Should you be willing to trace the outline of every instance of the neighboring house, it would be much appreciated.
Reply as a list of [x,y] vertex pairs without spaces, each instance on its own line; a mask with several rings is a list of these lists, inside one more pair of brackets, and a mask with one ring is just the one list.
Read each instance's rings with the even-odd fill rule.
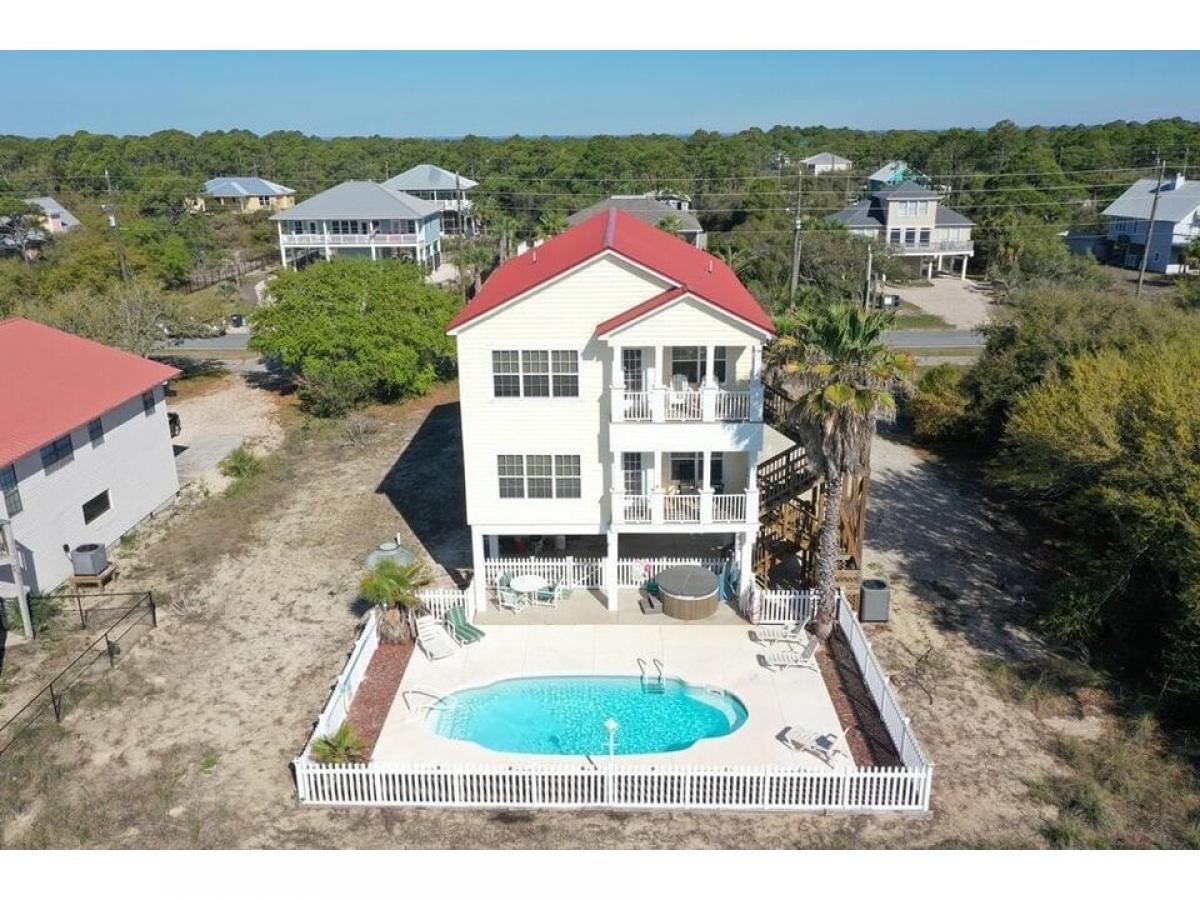
[[478,229],[474,214],[474,204],[468,193],[478,186],[478,182],[461,175],[430,164],[422,164],[413,167],[383,182],[384,187],[429,201],[442,212],[442,233],[453,235],[475,235]]
[[[164,383],[179,373],[173,368],[18,317],[0,321],[0,476],[0,517],[10,521],[25,585],[29,591],[47,592],[65,581],[74,571],[67,551],[83,543],[110,545],[142,520],[173,499],[179,488],[165,402]],[[0,596],[16,596],[12,563],[0,566]]]
[[75,217],[52,197],[32,197],[25,201],[42,209],[44,216],[40,225],[48,234],[58,234],[67,232],[81,225],[80,221]]
[[341,256],[368,257],[372,259],[407,258],[430,270],[441,264],[441,209],[432,202],[368,181],[348,181],[331,188],[271,217],[277,223],[281,260],[284,268],[314,258]]
[[910,181],[922,186],[927,186],[928,178],[910,167],[908,163],[902,160],[893,160],[883,165],[868,177],[868,190],[873,191],[883,190]]
[[811,175],[822,175],[836,172],[849,171],[852,167],[852,161],[832,153],[822,152],[801,160],[801,164]]
[[1155,194],[1158,193],[1158,203],[1154,213],[1153,227],[1149,230],[1149,255],[1146,266],[1148,270],[1166,274],[1178,274],[1187,270],[1181,255],[1190,243],[1200,237],[1200,181],[1189,181],[1181,173],[1163,182],[1160,189],[1157,179],[1140,179],[1101,213],[1108,221],[1107,235],[1110,243],[1109,262],[1129,268],[1139,267],[1147,242],[1148,227]]
[[656,227],[669,220],[678,223],[679,227],[675,233],[686,242],[701,249],[706,247],[707,237],[698,219],[690,210],[690,198],[682,195],[659,192],[651,192],[640,195],[615,195],[577,212],[568,218],[568,225],[578,225],[609,209],[618,209]]
[[612,207],[500,266],[448,326],[457,339],[467,515],[471,529],[477,606],[485,605],[485,555],[498,556],[500,536],[545,536],[565,543],[569,536],[602,536],[608,548],[603,581],[609,609],[617,607],[618,559],[644,559],[646,540],[684,541],[697,536],[732,545],[743,593],[752,583],[753,548],[758,527],[757,466],[763,444],[763,344],[775,334],[772,320],[724,262],[625,212]]
[[220,176],[206,182],[204,195],[197,200],[196,208],[200,211],[216,208],[231,208],[246,213],[267,209],[277,211],[292,207],[295,202],[295,190],[270,181],[256,177]]
[[893,255],[916,260],[923,277],[931,278],[946,267],[952,272],[956,263],[960,264],[959,275],[965,279],[968,260],[973,254],[971,231],[974,223],[959,213],[941,205],[942,195],[910,181],[897,186],[877,191],[829,218],[840,223],[853,233],[873,238],[887,245]]

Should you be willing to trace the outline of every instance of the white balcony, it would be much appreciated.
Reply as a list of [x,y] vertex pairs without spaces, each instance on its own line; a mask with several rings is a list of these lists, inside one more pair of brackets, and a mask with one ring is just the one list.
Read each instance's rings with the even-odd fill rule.
[[973,254],[973,241],[929,241],[922,243],[888,243],[888,249],[892,254],[900,256],[908,256],[915,255],[924,256],[942,254],[959,254],[964,253]]
[[658,387],[643,391],[631,391],[617,387],[611,388],[611,410],[613,422],[762,422],[763,393],[761,384],[756,383],[747,388],[730,390],[710,385],[682,390]]
[[419,246],[422,242],[422,235],[418,233],[397,234],[391,233],[357,234],[294,234],[282,233],[279,238],[282,247],[362,246]]
[[620,525],[716,525],[725,524],[741,526],[756,524],[758,490],[751,489],[738,493],[718,494],[708,491],[673,493],[654,491],[649,494],[628,494],[614,491],[613,498],[614,523]]

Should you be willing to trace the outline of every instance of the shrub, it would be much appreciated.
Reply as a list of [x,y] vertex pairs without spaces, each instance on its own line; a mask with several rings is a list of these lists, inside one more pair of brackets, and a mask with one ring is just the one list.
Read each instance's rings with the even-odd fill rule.
[[323,736],[315,741],[313,747],[313,756],[317,762],[324,764],[341,764],[365,761],[367,754],[366,744],[347,721],[341,725],[333,735]]
[[243,443],[228,454],[220,463],[219,470],[222,474],[237,481],[249,479],[259,474],[263,468],[263,462],[247,445]]
[[355,407],[365,402],[370,397],[370,387],[362,372],[352,365],[339,363],[332,364],[321,361],[313,361],[306,367],[299,393],[301,407],[307,412],[318,417],[333,418],[343,416]]
[[968,398],[961,385],[963,374],[961,367],[949,364],[941,364],[925,372],[918,381],[917,389],[907,403],[908,412],[912,419],[915,433],[918,438],[925,441],[936,442],[951,440],[960,436],[964,427],[963,419],[968,403]]

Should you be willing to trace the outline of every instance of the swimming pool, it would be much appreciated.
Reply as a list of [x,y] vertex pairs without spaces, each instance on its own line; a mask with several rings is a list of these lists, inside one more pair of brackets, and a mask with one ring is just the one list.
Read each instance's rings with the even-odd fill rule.
[[609,738],[605,723],[609,718],[617,722],[613,750],[618,755],[659,753],[686,749],[702,739],[726,736],[740,728],[749,715],[744,705],[733,694],[668,678],[659,686],[635,676],[559,676],[514,678],[449,694],[429,717],[434,731],[443,737],[474,742],[492,750],[515,753],[565,755],[608,754]]

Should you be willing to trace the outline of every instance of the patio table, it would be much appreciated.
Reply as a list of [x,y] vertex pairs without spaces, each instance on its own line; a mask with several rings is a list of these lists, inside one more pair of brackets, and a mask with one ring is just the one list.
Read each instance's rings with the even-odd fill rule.
[[515,591],[523,595],[527,603],[539,591],[544,590],[549,587],[549,583],[544,577],[534,574],[527,574],[514,577],[510,582],[510,587]]

